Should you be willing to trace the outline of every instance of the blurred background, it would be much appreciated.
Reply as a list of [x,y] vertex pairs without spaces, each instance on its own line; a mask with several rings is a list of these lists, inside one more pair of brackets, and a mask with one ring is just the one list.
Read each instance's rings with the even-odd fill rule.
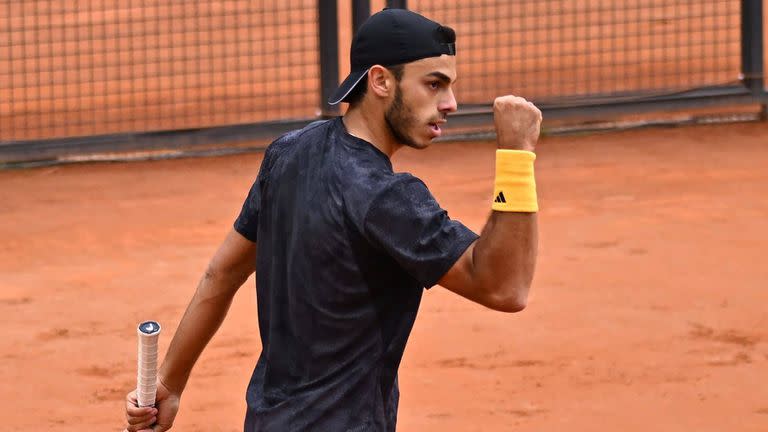
[[461,110],[451,120],[448,140],[492,132],[488,106],[497,95],[516,94],[532,100],[544,110],[547,132],[558,133],[578,127],[627,127],[659,122],[754,120],[765,115],[763,10],[761,0],[725,0],[525,1],[479,0],[452,3],[432,0],[326,0],[240,1],[79,0],[67,1],[0,1],[0,163],[9,164],[78,160],[89,155],[146,152],[173,154],[207,151],[230,152],[262,147],[276,135],[314,120],[339,114],[339,109],[323,103],[348,72],[348,49],[354,29],[370,14],[386,6],[408,8],[454,27],[458,34],[458,67],[461,80],[456,90]]

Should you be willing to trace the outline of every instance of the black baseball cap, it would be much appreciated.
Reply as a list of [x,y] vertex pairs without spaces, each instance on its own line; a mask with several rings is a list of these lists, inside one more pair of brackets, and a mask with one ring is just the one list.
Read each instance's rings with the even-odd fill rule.
[[403,9],[386,9],[371,16],[363,23],[353,39],[350,52],[351,72],[334,93],[328,101],[331,106],[344,101],[355,87],[367,74],[369,69],[374,65],[391,66],[410,62],[425,58],[440,56],[444,54],[455,55],[455,32],[452,28],[442,25],[414,12]]

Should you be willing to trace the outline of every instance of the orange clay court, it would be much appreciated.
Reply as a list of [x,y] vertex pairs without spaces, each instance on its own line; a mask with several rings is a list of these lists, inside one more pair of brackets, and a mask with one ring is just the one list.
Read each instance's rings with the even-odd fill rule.
[[[523,313],[507,315],[484,309],[437,287],[426,294],[401,367],[400,431],[767,431],[768,425],[768,268],[765,257],[768,246],[768,123],[654,129],[541,139],[537,165],[541,207],[539,264],[528,308]],[[0,311],[2,315],[0,413],[6,431],[121,431],[124,395],[136,384],[136,323],[152,317],[164,325],[160,346],[162,356],[209,257],[230,227],[263,157],[259,153],[236,156],[129,163],[82,164],[0,172]],[[260,350],[252,277],[237,295],[228,318],[194,370],[174,431],[242,431],[245,387]],[[395,156],[395,168],[421,176],[451,215],[479,231],[491,204],[494,143],[440,143],[422,152],[405,150]]]

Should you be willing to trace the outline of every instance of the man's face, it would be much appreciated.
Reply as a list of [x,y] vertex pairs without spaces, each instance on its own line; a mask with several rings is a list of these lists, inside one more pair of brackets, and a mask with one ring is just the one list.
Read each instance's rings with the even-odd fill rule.
[[447,114],[456,111],[457,106],[452,87],[456,79],[456,65],[454,56],[442,55],[442,56],[423,59],[406,64],[404,68],[403,75],[397,87],[393,98],[385,113],[385,119],[392,134],[399,143],[415,148],[425,148],[442,133],[440,126],[445,123]]

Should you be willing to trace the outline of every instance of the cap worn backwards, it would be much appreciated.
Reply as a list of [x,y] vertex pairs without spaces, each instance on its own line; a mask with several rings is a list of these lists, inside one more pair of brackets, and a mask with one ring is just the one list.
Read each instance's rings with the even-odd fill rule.
[[353,39],[350,54],[351,72],[330,98],[328,103],[334,105],[344,101],[360,81],[366,76],[369,69],[374,65],[391,66],[443,55],[456,55],[455,43],[456,35],[453,29],[428,19],[414,12],[403,9],[385,9],[367,18]]

